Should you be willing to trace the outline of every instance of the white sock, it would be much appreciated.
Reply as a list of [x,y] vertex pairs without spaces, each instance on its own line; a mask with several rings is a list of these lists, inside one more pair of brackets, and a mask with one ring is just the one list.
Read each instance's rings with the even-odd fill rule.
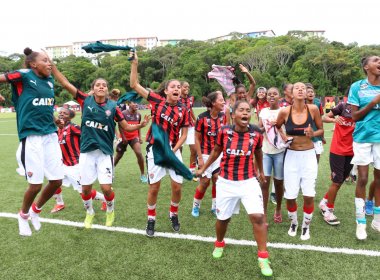
[[212,198],[212,209],[216,209],[216,198]]
[[107,207],[107,212],[112,212],[114,211],[114,207],[115,201],[113,198],[111,201],[106,201]]
[[297,212],[298,211],[293,212],[289,212],[288,210],[288,216],[291,221],[292,224],[294,224],[298,225]]
[[193,207],[199,207],[200,208],[202,200],[194,198],[193,201]]
[[102,202],[106,202],[105,198],[103,194],[99,192],[96,192],[95,200],[101,200]]
[[365,203],[364,199],[355,197],[355,209],[356,219],[358,223],[366,224],[365,209]]
[[91,202],[93,202],[92,198],[88,200],[83,200],[84,206],[85,210],[86,208],[87,214],[94,215],[93,203]]
[[58,193],[60,194],[54,194],[53,196],[55,199],[57,204],[60,205],[64,205],[64,203],[62,193]]
[[302,228],[309,228],[313,215],[312,213],[310,214],[308,214],[304,212],[303,215],[304,213],[303,217]]

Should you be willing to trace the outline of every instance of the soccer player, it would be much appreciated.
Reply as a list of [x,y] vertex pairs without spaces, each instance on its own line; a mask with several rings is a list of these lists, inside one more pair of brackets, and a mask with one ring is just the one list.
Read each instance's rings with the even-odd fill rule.
[[[195,146],[195,133],[194,124],[196,119],[193,110],[194,100],[194,96],[189,96],[190,86],[188,82],[182,80],[181,85],[181,94],[179,100],[188,110],[190,118],[189,120],[189,124],[187,137],[185,143],[185,144],[189,145],[190,153],[190,163],[189,168],[191,172],[194,172],[196,167],[196,158],[197,152]],[[198,178],[194,177],[194,181],[198,181]]]
[[[80,153],[80,146],[81,128],[70,121],[75,117],[75,112],[67,108],[61,108],[59,113],[58,134],[58,140],[61,148],[63,160],[64,177],[62,181],[62,186],[69,187],[72,185],[75,190],[82,194],[82,187],[80,183],[79,157]],[[52,197],[56,199],[56,203],[50,213],[55,213],[64,209],[65,207],[61,188],[60,186]],[[106,204],[104,195],[93,189],[91,194],[93,199],[100,200],[102,201],[102,210],[106,211]]]
[[[166,97],[146,89],[139,84],[137,67],[138,63],[137,53],[134,51],[134,59],[131,64],[130,87],[144,98],[147,99],[151,106],[152,122],[160,126],[168,133],[168,137],[173,151],[179,160],[182,161],[182,157],[180,152],[180,148],[186,140],[189,123],[189,113],[187,108],[179,102],[181,87],[179,80],[170,80],[165,83],[164,88],[164,93]],[[148,217],[146,229],[146,233],[148,237],[153,237],[155,232],[156,210],[157,198],[161,183],[161,180],[168,172],[171,179],[171,190],[172,190],[169,216],[173,230],[177,233],[180,229],[180,225],[178,215],[178,210],[181,197],[181,192],[183,177],[175,173],[173,169],[167,169],[154,163],[154,157],[153,148],[154,138],[152,132],[152,128],[150,128],[147,135],[147,162],[149,189],[147,200],[147,212]],[[181,130],[181,137],[179,135]]]
[[81,91],[71,84],[54,64],[52,70],[54,76],[59,82],[77,101],[81,105],[82,111],[82,117],[81,130],[82,130],[79,161],[82,190],[82,198],[86,211],[86,217],[84,223],[85,228],[91,228],[95,214],[93,207],[92,186],[97,178],[100,185],[107,203],[106,218],[106,226],[112,226],[115,218],[114,205],[114,201],[115,195],[112,186],[114,172],[113,167],[113,142],[115,135],[115,122],[118,122],[123,129],[129,131],[137,130],[144,126],[148,123],[149,119],[146,115],[144,121],[139,125],[132,125],[128,124],[116,103],[108,98],[108,84],[105,79],[99,78],[93,81],[90,87],[94,95],[89,95]]
[[354,153],[352,147],[353,139],[352,135],[355,127],[355,123],[352,119],[351,110],[351,106],[345,102],[341,102],[336,107],[331,109],[326,115],[322,116],[323,122],[336,124],[330,147],[330,162],[331,178],[332,182],[324,197],[319,204],[319,207],[326,223],[330,225],[338,225],[340,222],[334,213],[334,205],[338,191],[345,180],[349,175],[353,166],[351,163]]
[[371,226],[375,231],[380,232],[380,135],[379,131],[380,123],[380,56],[369,56],[362,59],[362,67],[367,77],[352,84],[350,90],[347,103],[351,104],[352,114],[352,118],[356,123],[353,135],[353,146],[354,156],[351,163],[357,165],[358,169],[358,176],[355,194],[356,220],[357,223],[356,234],[357,239],[362,240],[367,239],[365,209],[365,196],[368,179],[369,164],[373,162],[374,170],[374,194],[375,198],[374,217]]
[[[22,236],[31,236],[32,232],[28,222],[29,216],[35,230],[38,231],[41,227],[39,217],[42,207],[53,195],[62,182],[63,175],[62,162],[62,155],[58,144],[57,129],[54,123],[54,81],[51,75],[52,67],[50,60],[45,53],[32,51],[30,48],[26,48],[23,53],[26,55],[25,62],[26,69],[22,69],[12,72],[0,75],[0,83],[10,82],[12,89],[12,99],[14,103],[17,115],[17,126],[21,149],[19,162],[21,161],[25,170],[26,178],[29,185],[24,195],[22,205],[18,215],[19,234]],[[37,195],[41,190],[45,176],[49,181],[36,202],[34,202]]]
[[[268,90],[268,99],[270,106],[269,108],[265,108],[260,112],[259,119],[259,126],[264,132],[264,137],[262,149],[263,153],[263,171],[266,178],[265,182],[261,184],[264,204],[264,213],[267,214],[267,208],[269,187],[273,169],[273,178],[276,194],[277,201],[274,216],[274,223],[282,223],[281,205],[284,192],[284,186],[283,181],[284,177],[283,164],[284,154],[285,148],[279,148],[268,140],[268,133],[274,133],[275,126],[280,109],[279,104],[279,89],[273,87]],[[281,137],[278,133],[277,137]]]
[[[315,93],[313,85],[309,83],[306,84],[306,96],[305,103],[308,104],[313,104],[317,106],[319,110],[321,116],[323,116],[323,108],[319,99],[315,98]],[[324,150],[323,147],[324,138],[323,135],[320,137],[313,137],[312,141],[313,141],[314,146],[318,163],[319,163],[320,157]],[[317,127],[313,127],[314,130]]]
[[[117,144],[116,149],[115,161],[114,165],[116,166],[124,154],[129,144],[133,150],[136,156],[140,171],[140,181],[143,183],[147,183],[148,180],[145,174],[144,169],[144,161],[143,156],[141,150],[141,144],[143,143],[140,130],[136,130],[131,132],[125,131],[119,125],[119,129],[121,136],[122,141]],[[127,122],[132,125],[139,125],[141,121],[141,115],[138,111],[138,104],[133,102],[128,102],[128,109],[122,111],[122,113]]]
[[253,99],[251,99],[251,107],[255,109],[257,117],[259,118],[260,113],[262,109],[270,107],[270,105],[267,99],[267,89],[264,87],[259,87],[257,90],[256,97]]
[[[294,84],[293,89],[293,104],[281,110],[279,113],[276,126],[279,130],[285,123],[286,135],[294,137],[289,149],[287,149],[284,160],[284,180],[285,192],[284,196],[287,200],[288,215],[291,222],[288,234],[293,237],[297,234],[298,223],[297,214],[297,204],[296,200],[298,196],[300,187],[302,190],[304,202],[303,211],[304,212],[302,225],[301,240],[306,240],[310,239],[310,225],[314,209],[315,186],[318,172],[318,166],[313,143],[312,137],[323,135],[323,131],[322,122],[319,110],[316,106],[305,104],[306,92],[306,87],[304,83],[299,82]],[[313,131],[313,125],[318,129]]]
[[224,237],[226,233],[228,224],[231,218],[232,214],[239,212],[240,201],[244,206],[253,226],[254,237],[257,243],[258,249],[258,261],[261,269],[261,273],[266,276],[272,276],[273,272],[270,266],[266,242],[267,242],[267,229],[264,216],[263,202],[261,190],[253,164],[254,155],[259,173],[260,180],[265,180],[263,172],[261,145],[263,137],[258,127],[249,124],[251,116],[251,107],[247,100],[241,100],[236,102],[232,114],[234,125],[230,125],[224,126],[219,130],[214,148],[205,164],[195,173],[199,176],[223,153],[220,169],[221,169],[216,185],[217,190],[216,195],[217,218],[216,225],[216,232],[217,238],[213,252],[213,258],[222,258],[225,245]]
[[[217,132],[225,122],[225,117],[223,110],[225,103],[222,92],[212,92],[202,99],[208,110],[198,116],[195,127],[196,132],[195,135],[195,145],[198,157],[198,168],[201,168],[207,160],[214,147],[216,140]],[[202,200],[209,185],[212,179],[212,205],[211,209],[212,213],[216,214],[216,182],[220,169],[221,155],[201,176],[198,187],[196,189],[194,196],[192,212],[192,216],[197,217],[199,216],[200,209]]]

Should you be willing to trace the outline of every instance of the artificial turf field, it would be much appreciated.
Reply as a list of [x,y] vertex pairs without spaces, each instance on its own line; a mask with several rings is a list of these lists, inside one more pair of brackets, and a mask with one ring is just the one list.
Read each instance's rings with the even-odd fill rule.
[[[173,234],[168,217],[168,212],[170,201],[170,190],[168,177],[162,181],[157,207],[156,237],[151,239],[143,235],[146,223],[146,198],[148,185],[140,183],[138,166],[133,152],[129,149],[117,167],[114,185],[116,196],[115,220],[114,227],[117,231],[108,231],[103,227],[84,230],[80,223],[84,221],[85,214],[80,197],[72,188],[63,188],[66,210],[53,214],[49,213],[55,202],[51,199],[45,206],[41,216],[50,220],[43,222],[41,231],[28,238],[23,238],[18,235],[17,221],[12,214],[18,213],[27,184],[25,179],[14,172],[17,166],[15,155],[18,144],[16,129],[15,114],[0,114],[0,140],[2,152],[0,163],[1,176],[0,187],[0,215],[8,217],[0,217],[0,279],[261,279],[256,257],[256,248],[252,243],[252,229],[243,207],[239,215],[233,216],[226,237],[232,240],[226,247],[224,256],[219,260],[214,260],[211,256],[215,234],[214,227],[215,219],[210,212],[212,192],[208,191],[203,202],[199,219],[190,215],[194,191],[197,183],[186,181],[183,185],[183,194],[179,212],[181,227],[181,234]],[[283,210],[284,223],[275,225],[272,219],[274,208],[269,202],[269,252],[275,279],[378,279],[380,274],[380,235],[370,228],[371,216],[367,221],[368,239],[362,243],[355,238],[354,190],[355,186],[349,183],[343,185],[337,199],[335,213],[342,223],[338,227],[326,225],[316,206],[327,189],[330,181],[328,158],[329,144],[331,140],[332,126],[325,124],[325,136],[328,142],[324,147],[325,151],[320,160],[314,216],[311,226],[311,239],[307,241],[300,241],[299,234],[294,238],[287,235],[288,225],[285,206]],[[105,213],[100,211],[100,203],[94,202],[96,214],[94,224],[105,225]],[[186,146],[183,151],[184,162],[188,163],[189,151]],[[299,223],[302,218],[302,200],[299,204]],[[80,124],[80,115],[73,121]],[[58,224],[58,220],[69,225]],[[79,222],[72,224],[66,221]]]

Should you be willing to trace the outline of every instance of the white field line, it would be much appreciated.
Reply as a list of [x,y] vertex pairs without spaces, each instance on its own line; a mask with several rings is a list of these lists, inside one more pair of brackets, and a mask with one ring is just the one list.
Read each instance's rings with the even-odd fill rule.
[[[380,251],[345,248],[334,248],[322,246],[305,245],[281,243],[267,243],[268,247],[279,249],[283,249],[307,251],[312,251],[328,253],[336,253],[350,255],[359,255],[376,257],[380,257]],[[197,235],[183,234],[174,233],[156,232],[154,236],[159,237],[197,241],[215,243],[215,237],[205,237]],[[95,229],[105,230],[115,232],[120,232],[133,234],[146,235],[145,230],[141,230],[132,228],[118,227],[109,227],[94,224],[92,228]],[[41,218],[41,222],[82,228],[85,225],[81,222],[76,222],[64,220]],[[239,240],[227,238],[225,240],[226,244],[249,246],[257,246],[256,242],[247,240]],[[18,214],[0,212],[0,217],[17,219]]]

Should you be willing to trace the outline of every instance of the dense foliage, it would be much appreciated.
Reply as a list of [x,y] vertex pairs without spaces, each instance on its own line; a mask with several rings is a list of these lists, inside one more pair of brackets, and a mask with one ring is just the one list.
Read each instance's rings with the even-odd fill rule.
[[[300,81],[313,83],[319,96],[342,95],[353,82],[363,77],[360,61],[363,56],[373,54],[380,55],[380,45],[366,46],[360,47],[356,44],[345,45],[339,42],[329,42],[322,38],[299,38],[291,36],[281,36],[273,38],[259,38],[255,39],[247,38],[213,43],[200,41],[182,41],[176,46],[158,47],[148,51],[139,50],[139,68],[141,84],[146,87],[157,88],[162,81],[173,78],[189,81],[192,93],[198,101],[203,94],[220,88],[216,81],[208,79],[207,74],[211,69],[212,64],[236,66],[240,63],[244,64],[254,76],[258,85],[267,87],[274,86],[281,87],[284,83]],[[104,53],[99,55],[92,61],[86,58],[72,56],[55,61],[59,68],[72,83],[84,91],[89,90],[91,81],[98,77],[102,77],[108,80],[110,88],[118,88],[124,91],[130,90],[128,86],[129,82],[130,63],[127,59],[128,53],[122,52],[115,56]],[[21,67],[21,55],[15,54],[8,57],[0,57],[0,72],[10,71]],[[71,98],[58,84],[56,88],[57,98],[57,105]],[[10,93],[9,86],[2,85],[0,89],[0,93],[9,101]],[[237,69],[237,76],[246,83],[248,82]]]

